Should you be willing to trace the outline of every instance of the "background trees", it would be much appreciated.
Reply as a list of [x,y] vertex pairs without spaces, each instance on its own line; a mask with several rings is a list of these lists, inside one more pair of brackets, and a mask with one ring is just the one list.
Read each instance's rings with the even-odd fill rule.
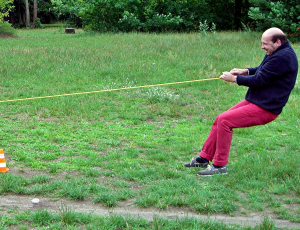
[[13,28],[12,29],[10,25],[8,22],[4,21],[4,18],[7,17],[10,11],[13,7],[12,2],[14,1],[12,0],[0,0],[0,37],[7,36],[13,36],[15,32]]
[[[128,1],[114,0],[52,0],[53,5],[56,12],[64,17],[68,16],[68,22],[76,26],[82,25],[88,29],[100,31],[150,31],[154,32],[171,31],[194,31],[199,29],[199,23],[206,21],[210,27],[213,23],[217,25],[217,29],[226,30],[239,29],[241,24],[240,20],[248,19],[247,14],[247,10],[242,10],[247,0],[156,0],[126,0]],[[239,12],[236,17],[235,11]]]
[[[40,21],[42,23],[49,23],[52,21],[56,21],[58,17],[57,16],[52,10],[53,6],[53,5],[50,0],[10,0],[12,3],[13,7],[9,13],[9,15],[6,15],[6,19],[12,24],[16,27],[21,27],[26,26],[28,27],[36,24],[36,20]],[[28,7],[26,7],[26,6],[28,2]],[[6,1],[8,0],[4,0],[2,1]]]
[[[288,33],[298,35],[300,24],[300,9],[299,0],[146,0],[38,0],[0,0],[0,7],[5,1],[6,5],[15,6],[11,10],[9,17],[10,23],[21,26],[26,25],[26,18],[30,18],[34,19],[34,8],[38,17],[42,23],[49,23],[52,21],[61,20],[67,22],[68,26],[83,27],[84,29],[103,32],[127,32],[132,31],[153,32],[182,31],[187,32],[199,30],[199,24],[205,22],[207,27],[210,28],[215,24],[217,30],[237,30],[245,28],[253,30],[263,30],[272,26],[276,26],[281,28]],[[7,17],[7,10],[0,8],[0,12]],[[28,2],[28,9],[30,13],[26,16],[26,2]]]

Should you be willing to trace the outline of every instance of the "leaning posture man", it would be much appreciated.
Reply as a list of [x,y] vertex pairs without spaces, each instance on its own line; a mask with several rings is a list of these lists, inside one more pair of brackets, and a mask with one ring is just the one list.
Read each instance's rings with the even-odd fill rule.
[[[298,70],[298,62],[297,57],[286,36],[279,28],[270,28],[263,33],[262,38],[262,46],[261,48],[265,50],[266,54],[262,62],[258,67],[245,69],[233,69],[229,72],[224,72],[219,78],[229,82],[234,82],[240,85],[249,87],[245,99],[226,111],[217,116],[213,124],[209,135],[204,144],[199,156],[188,163],[183,165],[187,167],[207,167],[206,169],[198,172],[198,175],[207,176],[211,176],[215,174],[226,174],[232,136],[234,128],[247,127],[266,124],[276,119],[287,102],[290,94],[295,84]],[[213,161],[213,165],[209,165],[209,161]]]

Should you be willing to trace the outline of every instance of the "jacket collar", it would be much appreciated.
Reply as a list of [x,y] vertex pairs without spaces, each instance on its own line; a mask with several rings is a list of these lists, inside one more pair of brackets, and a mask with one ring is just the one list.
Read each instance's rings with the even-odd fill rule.
[[286,42],[285,42],[274,51],[270,56],[271,56],[277,52],[277,51],[290,47],[290,44],[288,39]]

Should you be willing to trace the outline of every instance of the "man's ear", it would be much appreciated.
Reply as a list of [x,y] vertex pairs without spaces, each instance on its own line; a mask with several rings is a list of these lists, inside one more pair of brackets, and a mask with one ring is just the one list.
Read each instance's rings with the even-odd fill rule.
[[282,43],[280,39],[277,39],[277,41],[275,43],[277,47],[277,48],[282,45]]

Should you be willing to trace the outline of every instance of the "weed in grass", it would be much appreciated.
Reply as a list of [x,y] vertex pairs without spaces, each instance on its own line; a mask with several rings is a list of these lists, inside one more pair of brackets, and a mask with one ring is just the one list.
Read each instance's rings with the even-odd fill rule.
[[18,224],[19,222],[13,218],[8,216],[2,215],[0,217],[0,228],[3,227],[3,229],[6,229],[7,226],[10,226]]
[[117,195],[115,193],[111,192],[104,192],[102,193],[96,194],[93,199],[93,202],[96,203],[102,203],[104,206],[109,207],[115,207],[117,204]]
[[75,212],[68,207],[65,202],[61,202],[61,206],[59,208],[59,215],[61,222],[68,226],[68,225],[79,224],[86,224],[90,222],[92,218],[91,214],[82,215],[82,214]]
[[271,220],[269,217],[265,217],[263,221],[257,228],[260,229],[272,230],[276,229],[275,226],[274,222],[272,221]]
[[209,214],[217,212],[221,210],[221,204],[215,200],[211,200],[201,199],[195,204],[191,207],[196,211],[198,211],[200,213],[204,213]]
[[269,206],[276,208],[278,208],[282,206],[283,204],[283,203],[279,201],[279,200],[274,197],[270,195],[268,195],[266,199],[269,201],[267,202],[271,204]]
[[299,210],[298,206],[294,205],[296,206],[290,206],[294,208],[292,208],[284,206],[281,206],[275,209],[275,213],[279,219],[288,219],[292,221],[293,222],[299,223],[300,221],[300,217]]
[[51,164],[50,166],[49,173],[54,174],[58,173],[58,169],[59,171],[57,164]]
[[113,182],[113,185],[117,187],[123,188],[127,188],[131,187],[131,184],[126,181],[122,180],[117,180]]
[[222,230],[237,229],[244,229],[246,230],[248,228],[243,228],[237,225],[238,226],[226,226],[225,224],[211,221],[203,221],[193,218],[189,218],[177,219],[173,221],[160,218],[156,216],[155,216],[152,223],[151,229],[202,229],[218,229]]
[[89,169],[85,169],[83,172],[83,174],[87,176],[88,177],[98,177],[100,174],[101,176],[101,174],[98,169],[94,168],[87,168]]
[[128,229],[129,227],[129,225],[127,221],[128,220],[123,217],[118,215],[115,215],[111,214],[108,219],[108,220],[105,221],[102,226],[104,226],[108,229]]
[[76,213],[72,211],[68,211],[64,210],[65,211],[61,211],[60,216],[62,222],[66,225],[70,225],[74,223],[76,223],[77,214]]
[[128,189],[122,189],[118,192],[117,193],[117,199],[120,200],[126,200],[130,198],[132,198],[136,196],[136,192],[132,191],[134,190]]
[[27,210],[29,211],[20,212],[20,211],[15,215],[15,219],[21,222],[23,221],[27,221],[31,220],[31,217],[33,213],[31,212],[33,211]]
[[29,182],[26,178],[12,174],[1,174],[0,177],[1,177],[0,184],[0,193],[2,194],[6,193],[11,192],[18,194],[24,194],[26,191],[26,187],[29,183]]
[[155,207],[161,210],[166,209],[168,207],[168,203],[162,198],[158,199],[160,200],[155,204]]
[[35,183],[39,183],[40,184],[49,182],[51,178],[49,176],[42,174],[38,175],[36,175],[31,178],[31,182]]
[[235,203],[234,201],[228,200],[221,200],[222,212],[224,212],[226,214],[232,215],[234,212],[240,210],[240,206]]
[[150,87],[144,94],[142,92],[141,96],[145,96],[149,101],[151,103],[168,102],[172,100],[175,100],[180,96],[168,91],[166,90],[168,89],[155,87]]
[[57,217],[53,214],[46,210],[39,210],[37,211],[32,213],[31,217],[32,225],[35,226],[46,226],[50,224],[56,217],[57,220]]
[[26,193],[29,194],[40,195],[38,194],[43,195],[45,195],[49,193],[50,192],[48,188],[46,187],[50,187],[48,185],[44,184],[40,185],[42,184],[35,184],[33,185],[29,188],[27,189]]
[[89,187],[89,193],[93,194],[97,194],[102,192],[106,192],[109,191],[109,188],[105,187],[102,185],[100,185],[96,183],[92,183]]
[[82,200],[86,197],[87,193],[87,190],[86,185],[76,182],[70,182],[66,184],[65,185],[63,189],[64,190],[63,193],[69,198],[73,200]]

